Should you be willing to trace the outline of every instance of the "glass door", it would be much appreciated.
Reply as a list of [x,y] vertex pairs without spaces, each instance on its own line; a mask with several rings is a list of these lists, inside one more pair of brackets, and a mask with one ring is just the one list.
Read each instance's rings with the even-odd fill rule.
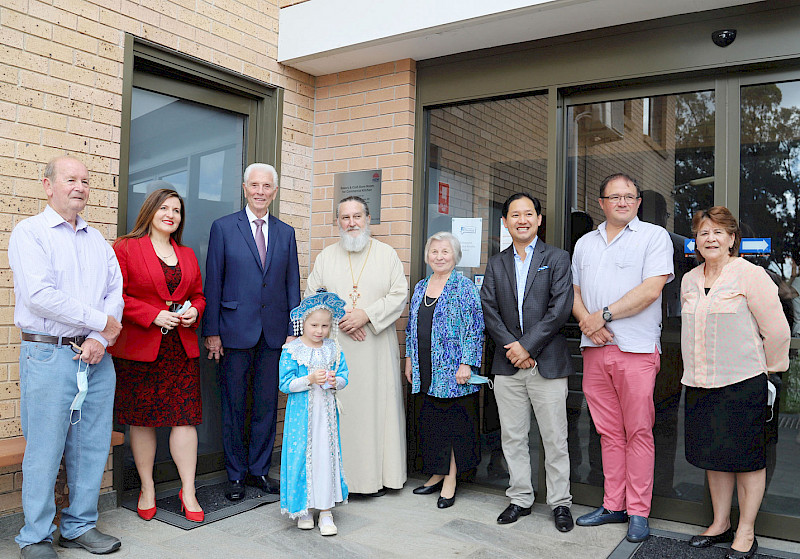
[[[169,183],[184,198],[186,213],[183,242],[194,250],[204,276],[210,226],[214,220],[242,208],[242,174],[245,162],[253,151],[257,104],[253,99],[138,70],[133,77],[130,101],[130,118],[127,169],[127,188],[121,194],[120,209],[126,212],[120,228],[127,232],[132,228],[142,204],[149,193]],[[222,470],[224,466],[219,395],[216,364],[204,358],[200,337],[201,357],[200,361],[203,422],[198,427],[198,475]],[[154,476],[157,483],[179,479],[169,452],[169,428],[158,428],[157,433],[157,452]],[[122,481],[117,484],[124,492],[138,487],[138,477],[127,441],[122,453]]]
[[[656,452],[653,516],[706,525],[712,516],[704,473],[686,462],[684,456],[682,369],[680,349],[680,280],[696,263],[686,247],[693,212],[718,204],[727,206],[739,219],[743,234],[742,254],[745,258],[764,267],[775,281],[793,334],[789,371],[778,375],[782,382],[775,419],[768,424],[767,487],[755,530],[760,535],[782,538],[800,529],[800,491],[796,482],[800,473],[797,458],[800,445],[800,305],[800,84],[800,70],[780,73],[742,73],[702,83],[672,84],[564,98],[565,160],[563,179],[568,212],[564,226],[569,250],[578,238],[604,220],[597,199],[600,179],[613,172],[627,172],[640,182],[643,196],[638,218],[666,227],[673,241],[676,278],[663,291],[662,340],[662,366],[655,387],[656,423],[654,429]],[[570,448],[581,448],[580,460],[573,462],[575,501],[597,503],[602,493],[602,469],[596,432],[582,400],[580,407],[571,409]],[[578,330],[575,324],[575,358],[579,361]]]
[[[686,462],[684,455],[683,408],[681,377],[683,372],[680,343],[680,285],[682,276],[696,265],[694,257],[685,250],[686,242],[691,236],[691,218],[695,210],[713,205],[715,181],[715,129],[717,109],[714,84],[693,84],[693,88],[667,92],[657,89],[643,92],[624,91],[613,97],[573,97],[565,100],[566,159],[565,182],[568,215],[565,221],[567,249],[571,252],[581,236],[594,229],[605,219],[599,204],[599,187],[603,177],[620,171],[635,178],[643,191],[638,218],[666,228],[672,240],[675,277],[663,290],[661,370],[656,378],[654,397],[656,420],[653,430],[656,454],[654,481],[653,516],[687,521],[686,510],[694,510],[694,517],[701,515],[705,492],[704,473]],[[568,405],[569,431],[572,465],[573,493],[577,502],[599,502],[602,494],[603,476],[600,441],[581,389],[580,330],[574,322],[571,329],[573,353],[578,373]]]
[[[800,488],[797,483],[800,467],[797,457],[800,452],[800,360],[798,356],[800,329],[800,203],[800,75],[795,73],[773,76],[756,76],[740,80],[739,167],[739,214],[742,231],[744,258],[764,267],[778,286],[785,313],[794,338],[790,352],[790,370],[777,375],[781,380],[777,413],[767,428],[767,487],[761,511],[784,517],[800,518]],[[770,516],[766,516],[763,523],[770,524]]]
[[[537,235],[545,239],[547,208],[546,180],[547,162],[547,133],[548,103],[546,94],[531,94],[507,98],[464,103],[425,110],[427,142],[425,224],[422,243],[435,232],[448,231],[462,238],[463,257],[455,269],[480,286],[488,259],[507,247],[511,240],[501,222],[501,208],[507,197],[517,192],[525,192],[540,199],[543,219]],[[508,486],[509,475],[501,447],[499,417],[493,391],[481,389],[480,421],[482,460],[477,469],[466,476],[470,480],[503,488]],[[407,411],[410,470],[421,469],[421,457],[418,452],[417,420],[420,402],[419,398],[409,397]],[[531,414],[529,441],[532,463],[539,463],[539,435],[535,417]],[[486,335],[482,374],[491,375],[494,341]],[[425,277],[432,272],[429,266],[414,272],[412,278],[420,271]],[[478,238],[479,242],[469,241],[471,234]],[[535,488],[541,486],[534,478]]]

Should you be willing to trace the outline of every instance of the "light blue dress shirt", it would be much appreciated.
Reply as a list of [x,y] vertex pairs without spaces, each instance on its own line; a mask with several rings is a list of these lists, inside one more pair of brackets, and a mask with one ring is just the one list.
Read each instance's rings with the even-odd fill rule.
[[522,260],[516,248],[513,244],[516,281],[517,293],[518,311],[520,327],[524,333],[523,318],[523,302],[526,284],[533,253],[538,239],[538,237],[534,237],[533,241],[525,248],[526,258]]
[[123,307],[122,276],[114,251],[98,230],[91,227],[78,215],[76,230],[48,205],[43,212],[20,222],[13,230],[9,244],[9,259],[13,274],[16,300],[14,322],[22,330],[58,336],[76,336],[85,335],[98,341],[105,347],[108,342],[98,333],[105,328],[108,314],[121,321]]

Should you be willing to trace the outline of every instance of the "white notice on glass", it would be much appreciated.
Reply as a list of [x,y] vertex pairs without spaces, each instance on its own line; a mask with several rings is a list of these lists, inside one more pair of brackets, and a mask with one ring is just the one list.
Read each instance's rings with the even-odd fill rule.
[[460,267],[480,267],[481,250],[482,218],[452,218],[452,233],[461,242],[462,257],[457,266]]
[[501,217],[500,222],[500,251],[502,251],[509,247],[512,244],[513,240],[508,230],[505,226]]

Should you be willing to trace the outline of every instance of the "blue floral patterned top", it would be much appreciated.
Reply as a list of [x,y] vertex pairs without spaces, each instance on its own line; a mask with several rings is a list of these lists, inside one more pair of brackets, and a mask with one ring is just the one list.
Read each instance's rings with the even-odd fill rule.
[[[470,365],[474,373],[479,372],[482,354],[484,325],[482,309],[477,288],[473,282],[453,270],[438,300],[433,317],[431,337],[431,352],[432,378],[428,394],[433,397],[448,398],[464,396],[478,391],[480,387],[470,384],[459,385],[456,381],[456,373],[460,363]],[[412,358],[412,393],[419,393],[421,388],[419,366],[417,320],[418,314],[430,276],[416,284],[411,300],[408,323],[406,329],[406,357]]]

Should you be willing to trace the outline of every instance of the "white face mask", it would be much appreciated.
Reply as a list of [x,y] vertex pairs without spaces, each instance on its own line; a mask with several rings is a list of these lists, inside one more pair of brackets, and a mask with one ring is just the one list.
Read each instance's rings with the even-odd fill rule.
[[777,393],[776,387],[773,383],[768,380],[767,383],[768,396],[767,403],[768,407],[770,407],[770,416],[767,422],[772,421],[774,414],[774,404],[776,399]]
[[[89,364],[85,362],[85,368],[81,369],[82,360],[78,358],[77,379],[78,392],[70,406],[70,421],[71,425],[75,425],[80,421],[82,416],[81,412],[81,408],[88,391],[88,376]],[[77,420],[73,421],[74,413],[77,412]]]

